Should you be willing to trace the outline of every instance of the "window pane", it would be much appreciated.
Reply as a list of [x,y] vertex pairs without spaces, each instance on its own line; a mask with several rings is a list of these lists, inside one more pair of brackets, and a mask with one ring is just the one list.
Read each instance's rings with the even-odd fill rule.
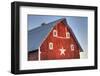
[[57,30],[53,30],[53,36],[56,37],[57,35]]
[[70,38],[70,33],[68,31],[66,34],[66,38]]
[[49,49],[52,50],[53,48],[53,43],[51,41],[49,44]]
[[69,46],[71,47],[71,51],[74,51],[74,45],[72,44]]

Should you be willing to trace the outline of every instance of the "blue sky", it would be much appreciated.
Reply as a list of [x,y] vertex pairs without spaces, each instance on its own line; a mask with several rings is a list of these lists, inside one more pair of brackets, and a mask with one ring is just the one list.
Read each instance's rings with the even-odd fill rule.
[[42,23],[47,23],[52,22],[59,19],[64,18],[66,18],[68,25],[70,26],[74,33],[76,37],[84,51],[88,51],[88,17],[84,17],[72,16],[57,16],[43,15],[28,15],[28,30],[34,29],[35,28],[41,26]]

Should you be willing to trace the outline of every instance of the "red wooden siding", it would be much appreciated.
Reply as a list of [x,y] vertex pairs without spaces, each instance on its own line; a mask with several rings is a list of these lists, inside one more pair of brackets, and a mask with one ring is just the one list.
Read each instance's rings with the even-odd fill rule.
[[[74,38],[70,32],[69,31],[69,30],[63,22],[59,23],[58,23],[49,34],[47,38],[46,37],[45,42],[44,40],[40,47],[41,54],[40,55],[40,59],[42,60],[46,60],[61,59],[73,59],[80,58],[80,53],[79,55],[80,51],[79,46],[77,44]],[[53,35],[53,31],[54,29],[57,30],[57,35],[59,36],[55,37]],[[52,42],[53,44],[53,50],[50,50],[49,47],[49,43]],[[62,55],[64,54],[60,55],[61,54],[60,49],[63,48],[67,51],[63,52],[66,54]],[[66,32],[69,32],[70,33],[70,37],[68,40],[66,37]],[[73,44],[74,46],[74,51],[71,51],[70,45]]]

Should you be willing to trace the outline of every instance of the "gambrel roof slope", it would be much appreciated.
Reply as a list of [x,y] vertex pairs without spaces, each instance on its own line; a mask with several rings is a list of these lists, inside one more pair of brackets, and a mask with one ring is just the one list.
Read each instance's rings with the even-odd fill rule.
[[73,32],[69,26],[68,25],[65,18],[63,18],[58,20],[57,20],[53,22],[47,23],[49,24],[44,24],[39,27],[32,29],[28,31],[28,51],[32,51],[37,50],[40,46],[42,42],[53,28],[53,27],[59,23],[59,22],[63,21],[65,24],[69,29],[69,30],[72,34],[74,38],[78,44],[80,48],[81,53],[83,51],[75,36]]

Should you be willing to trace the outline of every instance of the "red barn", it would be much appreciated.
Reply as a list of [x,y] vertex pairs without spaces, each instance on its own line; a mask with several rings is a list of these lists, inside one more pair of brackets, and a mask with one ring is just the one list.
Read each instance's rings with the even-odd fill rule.
[[79,59],[80,57],[80,52],[82,52],[83,51],[71,28],[70,27],[67,23],[67,22],[65,18],[61,19],[60,19],[53,22],[51,22],[47,24],[43,23],[41,26],[31,30],[28,33],[28,60],[49,60],[64,59]]

